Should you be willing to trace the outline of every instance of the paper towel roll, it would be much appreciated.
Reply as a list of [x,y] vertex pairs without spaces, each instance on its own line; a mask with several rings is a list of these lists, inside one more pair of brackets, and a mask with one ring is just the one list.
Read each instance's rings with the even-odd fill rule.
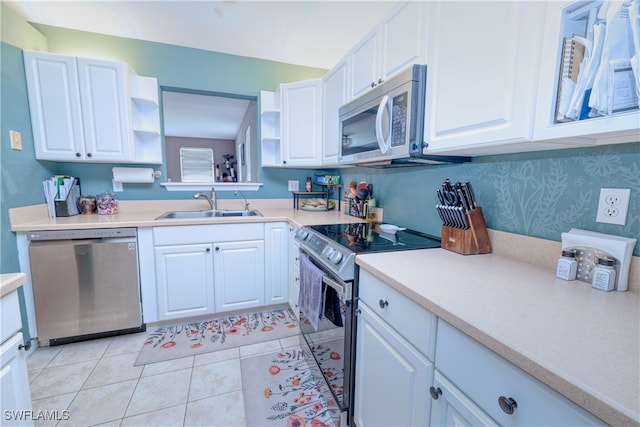
[[155,172],[153,168],[129,168],[113,167],[112,169],[113,175],[113,180],[117,182],[128,183],[153,183],[155,178],[154,174]]

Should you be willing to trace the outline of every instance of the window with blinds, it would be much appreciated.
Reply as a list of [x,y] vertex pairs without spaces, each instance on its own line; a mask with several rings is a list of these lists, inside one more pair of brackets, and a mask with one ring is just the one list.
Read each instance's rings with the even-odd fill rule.
[[182,147],[180,151],[181,182],[214,182],[214,158],[213,149],[209,148],[194,148]]

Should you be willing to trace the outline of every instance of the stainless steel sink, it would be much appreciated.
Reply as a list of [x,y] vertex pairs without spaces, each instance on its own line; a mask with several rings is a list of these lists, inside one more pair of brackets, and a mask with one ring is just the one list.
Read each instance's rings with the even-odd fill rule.
[[156,218],[156,220],[167,219],[191,219],[223,217],[253,216],[263,216],[258,210],[252,209],[254,210],[217,210],[195,211],[170,211],[163,214]]

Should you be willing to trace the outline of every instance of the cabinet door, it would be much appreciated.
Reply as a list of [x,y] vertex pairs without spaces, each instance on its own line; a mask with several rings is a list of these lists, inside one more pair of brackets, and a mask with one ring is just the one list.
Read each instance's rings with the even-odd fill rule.
[[431,411],[431,420],[430,425],[437,426],[494,426],[498,424],[486,414],[466,396],[443,376],[437,369],[435,372],[432,393],[433,401]]
[[158,309],[158,318],[162,320],[209,314],[214,313],[213,262],[210,244],[193,244],[190,245],[160,246],[155,248],[156,274]]
[[71,161],[84,159],[84,141],[77,72],[75,57],[41,52],[24,51],[24,58],[26,79],[33,133],[36,159],[60,161]]
[[362,39],[350,52],[352,66],[351,79],[352,99],[369,90],[378,84],[379,74],[379,45],[380,41],[379,28],[378,26]]
[[275,304],[288,302],[288,250],[289,228],[288,223],[265,223],[265,292],[266,304]]
[[357,323],[357,333],[354,416],[356,424],[360,426],[415,426],[428,424],[430,414],[431,400],[428,394],[428,389],[433,379],[433,364],[416,350],[381,320],[364,304],[360,302]]
[[215,302],[216,312],[220,312],[253,307],[264,305],[265,297],[264,285],[265,281],[264,254],[264,240],[214,243],[215,296]]
[[297,229],[296,227],[290,227],[289,233],[289,251],[288,255],[289,273],[289,304],[297,319],[299,315],[299,302],[298,304],[299,294],[300,268],[299,259],[300,261],[299,247],[298,243],[295,241],[294,236]]
[[531,139],[542,30],[540,23],[544,16],[545,2],[435,2],[430,4],[427,86],[427,102],[425,122],[425,137],[429,152],[438,153],[464,148],[468,154],[494,154],[502,152],[499,147],[494,151],[472,151],[490,146],[501,146],[509,143],[527,141]]
[[77,58],[78,74],[82,111],[85,146],[87,159],[98,161],[128,161],[131,157],[131,142],[132,136],[130,120],[130,108],[128,94],[128,66],[124,63],[84,58]]
[[381,46],[379,79],[383,81],[403,70],[412,64],[424,64],[426,60],[426,46],[427,42],[426,33],[427,7],[428,3],[419,1],[403,3],[393,9],[389,15],[382,21],[380,30],[381,34]]
[[316,166],[321,164],[322,114],[322,79],[314,79],[281,85],[282,107],[282,139],[284,150],[284,164],[288,166]]
[[20,420],[19,417],[6,418],[9,413],[13,411],[30,411],[32,407],[26,360],[26,352],[18,348],[23,342],[23,337],[21,333],[17,333],[0,346],[0,358],[1,362],[0,367],[1,396],[3,415],[3,426],[33,426],[33,421],[28,418]]
[[342,139],[339,120],[339,108],[348,101],[348,72],[349,68],[347,60],[343,60],[326,75],[323,79],[323,101],[324,109],[323,122],[324,126],[322,160],[323,165],[334,165],[338,164],[338,160],[339,150]]

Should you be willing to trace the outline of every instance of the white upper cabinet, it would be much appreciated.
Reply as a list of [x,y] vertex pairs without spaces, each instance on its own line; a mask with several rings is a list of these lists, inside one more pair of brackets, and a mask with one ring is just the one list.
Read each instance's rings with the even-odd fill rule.
[[322,136],[322,79],[313,79],[293,83],[281,84],[281,110],[283,161],[283,166],[321,166]]
[[128,66],[124,63],[85,58],[77,58],[77,65],[82,122],[84,130],[85,152],[86,158],[95,161],[127,161],[131,156],[131,137],[129,100],[127,96],[128,76]]
[[81,160],[85,158],[84,141],[76,60],[72,57],[45,53],[24,51],[24,59],[30,110],[35,147],[36,159],[66,161],[72,159]]
[[428,144],[427,151],[434,154],[445,153],[472,155],[494,154],[510,151],[527,151],[521,146],[514,148],[508,144],[531,141],[543,25],[545,2],[442,2],[430,3],[427,66],[427,101],[425,123],[425,139]]
[[[620,107],[623,111],[615,112],[610,115],[573,121],[556,121],[556,106],[561,82],[560,74],[564,39],[575,35],[588,36],[593,32],[598,10],[603,5],[603,1],[585,1],[583,2],[549,2],[545,25],[543,54],[540,64],[540,77],[534,136],[534,140],[552,140],[587,145],[635,142],[639,140],[640,112],[637,108],[624,111],[628,104]],[[623,66],[619,76],[631,77],[631,71]],[[633,85],[626,86],[627,91],[615,92],[622,95],[633,94]],[[621,6],[623,2],[611,2],[610,5]],[[622,77],[618,82],[625,82]]]
[[339,148],[342,140],[341,136],[339,118],[339,108],[348,101],[349,97],[348,77],[349,75],[349,63],[346,59],[341,62],[323,77],[323,122],[324,126],[322,160],[322,164],[326,166],[337,165],[338,163]]
[[413,63],[425,63],[426,35],[426,23],[428,2],[406,2],[396,6],[382,22],[378,25],[350,51],[349,56],[352,65],[350,85],[351,89],[351,98],[355,98]]
[[130,79],[133,74],[126,63],[68,56],[44,52],[24,51],[25,70],[35,147],[36,158],[42,160],[65,161],[139,163],[162,163],[162,156],[159,126],[159,108],[157,102],[157,82],[154,78],[146,86],[152,88],[150,98],[155,97],[155,106],[147,109],[145,120],[154,137],[149,143],[142,143],[139,137],[134,138],[134,131],[132,123],[132,97],[130,93]]

